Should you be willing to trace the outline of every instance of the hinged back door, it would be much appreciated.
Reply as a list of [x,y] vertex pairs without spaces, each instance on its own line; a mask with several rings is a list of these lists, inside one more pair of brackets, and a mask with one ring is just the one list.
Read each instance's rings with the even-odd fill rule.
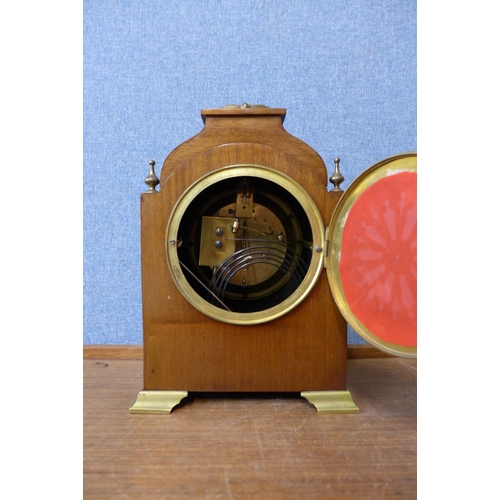
[[406,153],[388,158],[374,165],[359,176],[345,192],[332,216],[326,238],[329,242],[326,264],[328,279],[335,300],[345,319],[360,336],[371,344],[384,351],[397,356],[415,358],[417,354],[417,222],[416,218],[417,168],[417,153]]

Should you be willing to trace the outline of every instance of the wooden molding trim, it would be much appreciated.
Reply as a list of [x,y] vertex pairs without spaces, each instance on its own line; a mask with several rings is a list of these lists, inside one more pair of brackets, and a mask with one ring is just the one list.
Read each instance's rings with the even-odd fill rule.
[[128,359],[143,360],[143,345],[124,345],[104,344],[106,345],[96,344],[91,345],[89,344],[83,346],[83,359],[119,359],[124,360]]
[[[143,360],[143,345],[119,345],[107,344],[103,345],[99,344],[88,344],[83,346],[83,359],[100,359]],[[347,359],[387,358],[392,358],[393,356],[369,345],[363,344],[349,344],[347,348]]]

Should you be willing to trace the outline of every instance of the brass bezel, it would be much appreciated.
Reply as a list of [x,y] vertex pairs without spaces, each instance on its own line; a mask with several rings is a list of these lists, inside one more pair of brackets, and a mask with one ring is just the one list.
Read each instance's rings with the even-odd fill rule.
[[340,276],[338,271],[342,245],[343,230],[350,210],[357,199],[366,189],[379,180],[388,176],[404,171],[417,172],[417,155],[413,152],[393,156],[379,162],[368,169],[355,180],[343,195],[332,216],[326,237],[329,242],[329,251],[326,259],[327,275],[332,293],[339,309],[346,320],[361,337],[377,348],[390,354],[401,357],[412,358],[417,358],[417,347],[407,347],[383,341],[369,330],[354,314],[351,310],[345,296]]
[[[165,247],[167,264],[174,282],[182,296],[196,309],[208,317],[221,322],[239,325],[254,325],[272,321],[288,313],[302,302],[314,287],[323,269],[323,250],[325,246],[325,234],[323,222],[319,211],[314,201],[299,183],[285,174],[265,166],[252,164],[237,164],[223,167],[203,176],[186,189],[177,202],[172,211],[166,229]],[[286,189],[299,202],[306,213],[312,230],[313,240],[312,259],[308,270],[302,282],[294,292],[280,304],[262,311],[247,313],[232,312],[221,309],[210,304],[197,294],[185,278],[179,262],[176,243],[179,226],[183,215],[195,197],[208,187],[222,180],[243,176],[252,177],[259,177],[275,183]]]

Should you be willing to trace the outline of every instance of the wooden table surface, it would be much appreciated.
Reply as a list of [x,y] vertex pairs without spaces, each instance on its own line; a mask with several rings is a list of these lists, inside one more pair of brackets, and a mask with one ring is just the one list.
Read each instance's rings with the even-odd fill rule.
[[360,410],[360,414],[342,415],[319,415],[315,408],[297,394],[191,394],[168,415],[133,415],[128,412],[142,386],[142,360],[84,359],[84,444],[83,475],[85,499],[282,499],[298,498],[315,499],[414,499],[417,495],[416,438],[417,433],[416,360],[386,358],[382,359],[352,359],[348,361],[348,388]]

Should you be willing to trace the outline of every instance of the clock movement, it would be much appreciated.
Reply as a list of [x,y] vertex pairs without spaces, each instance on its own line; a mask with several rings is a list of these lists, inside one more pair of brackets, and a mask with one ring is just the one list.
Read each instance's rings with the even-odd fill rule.
[[359,412],[346,387],[347,343],[347,320],[369,343],[395,355],[416,357],[415,287],[416,225],[415,200],[416,154],[409,153],[387,159],[364,172],[344,194],[340,186],[343,180],[337,159],[329,190],[326,166],[317,152],[283,128],[286,109],[244,105],[201,110],[204,127],[197,135],[177,147],[167,157],[157,178],[152,160],[146,183],[150,189],[141,195],[141,236],[144,366],[144,387],[130,411],[134,413],[168,413],[190,392],[298,392],[322,412]]

